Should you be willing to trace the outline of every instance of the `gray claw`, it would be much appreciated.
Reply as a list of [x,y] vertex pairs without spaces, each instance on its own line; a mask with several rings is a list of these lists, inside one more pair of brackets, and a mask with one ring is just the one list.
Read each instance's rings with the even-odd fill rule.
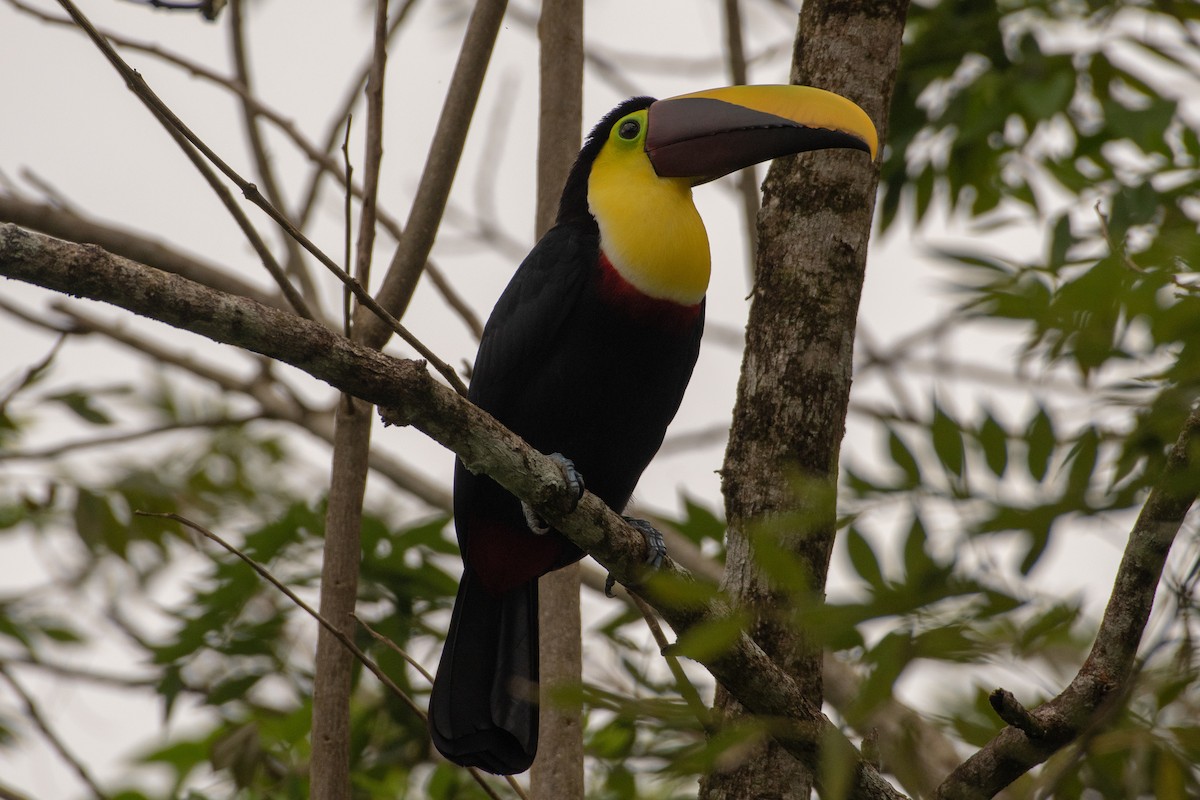
[[[557,463],[562,471],[564,480],[567,485],[576,495],[576,505],[585,493],[585,487],[583,479],[571,460],[560,453],[555,452],[547,456]],[[552,526],[544,520],[526,503],[522,502],[522,510],[529,529],[535,534],[544,535],[552,530]]]
[[560,453],[556,452],[550,454],[548,457],[559,465],[563,473],[564,479],[568,487],[574,491],[576,495],[576,504],[584,495],[586,490],[582,475],[578,472],[572,460]]
[[[662,534],[647,521],[643,519],[626,516],[622,518],[643,535],[647,546],[648,554],[644,563],[652,569],[657,570],[661,567],[664,559],[667,554],[667,549]],[[612,589],[616,582],[616,580],[610,572],[605,583],[605,596],[613,597]]]

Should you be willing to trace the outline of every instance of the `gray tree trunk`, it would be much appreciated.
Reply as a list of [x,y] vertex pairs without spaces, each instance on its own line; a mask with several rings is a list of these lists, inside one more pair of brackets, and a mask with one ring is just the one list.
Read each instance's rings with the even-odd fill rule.
[[[754,552],[768,547],[776,564],[781,556],[793,560],[798,585],[807,586],[807,603],[821,603],[834,538],[836,470],[850,391],[853,344],[879,170],[856,151],[822,151],[774,161],[764,185],[764,204],[759,216],[759,246],[745,351],[732,428],[722,475],[729,529],[725,588],[751,614],[751,636],[797,681],[813,703],[821,703],[821,642],[807,639],[784,612],[794,611],[796,596],[771,583],[757,567]],[[898,64],[907,0],[808,0],[801,11],[793,58],[791,81],[830,90],[856,101],[875,121],[884,142],[889,104]],[[743,759],[710,774],[702,783],[701,800],[810,797],[814,776],[775,742],[769,739],[746,751]],[[715,707],[727,715],[740,714],[740,706],[720,688]]]
[[[581,681],[582,655],[579,564],[543,576],[539,583],[540,664],[542,688],[539,751],[530,774],[532,800],[582,800],[584,793],[582,710],[578,703],[565,704],[555,698],[557,686],[574,687]],[[580,146],[582,114],[583,50],[583,0],[544,0],[538,27],[540,50],[540,97],[536,234],[539,238],[553,225],[561,192]]]

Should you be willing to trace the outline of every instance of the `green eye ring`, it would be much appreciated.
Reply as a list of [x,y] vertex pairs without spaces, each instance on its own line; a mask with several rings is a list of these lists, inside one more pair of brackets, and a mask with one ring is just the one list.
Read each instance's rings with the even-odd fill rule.
[[620,138],[627,141],[632,141],[637,139],[641,131],[641,124],[635,119],[630,118],[623,121],[619,124],[617,133]]

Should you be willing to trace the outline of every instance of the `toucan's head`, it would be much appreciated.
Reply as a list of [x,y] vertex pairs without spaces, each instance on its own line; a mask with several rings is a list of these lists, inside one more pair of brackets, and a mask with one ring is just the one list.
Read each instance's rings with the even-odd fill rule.
[[877,133],[867,114],[851,101],[830,92],[805,86],[728,86],[659,100],[647,97],[629,99],[608,113],[592,130],[571,172],[560,203],[558,222],[595,220],[600,232],[602,249],[622,274],[646,294],[685,303],[698,302],[708,283],[708,241],[691,199],[691,187],[759,162],[788,154],[824,148],[853,148],[877,156]]

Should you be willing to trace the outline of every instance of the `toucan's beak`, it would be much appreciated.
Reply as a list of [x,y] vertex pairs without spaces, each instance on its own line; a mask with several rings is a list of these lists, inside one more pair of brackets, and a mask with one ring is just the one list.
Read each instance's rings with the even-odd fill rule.
[[691,178],[696,185],[753,164],[781,156],[815,149],[852,148],[870,153],[872,160],[877,156],[878,142],[875,127],[865,112],[853,102],[830,92],[810,87],[787,85],[737,86],[707,90],[656,101],[649,107],[645,149],[658,176]]

